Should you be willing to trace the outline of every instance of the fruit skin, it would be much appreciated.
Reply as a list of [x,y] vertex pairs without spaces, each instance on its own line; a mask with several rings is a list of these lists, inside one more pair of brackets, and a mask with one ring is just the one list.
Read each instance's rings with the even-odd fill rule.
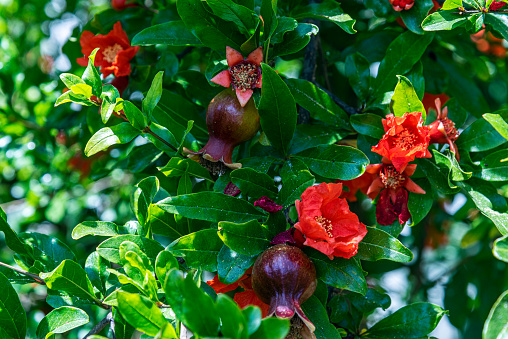
[[314,293],[317,285],[316,271],[314,265],[310,259],[297,247],[285,244],[280,244],[272,247],[263,252],[257,259],[253,267],[252,276],[252,288],[260,300],[270,305],[268,316],[275,314],[278,318],[290,319],[294,316],[295,312],[313,333],[316,328],[305,315],[300,306],[304,302]]
[[135,3],[127,3],[128,0],[112,0],[111,3],[112,8],[118,11],[124,10],[125,8],[132,7],[136,7],[139,5]]
[[260,117],[252,99],[242,108],[234,92],[230,89],[226,89],[215,96],[210,103],[207,110],[206,121],[209,134],[209,139],[206,145],[202,149],[197,152],[185,150],[186,153],[190,153],[190,157],[195,157],[200,155],[206,160],[213,162],[222,162],[226,166],[233,169],[241,168],[241,164],[237,163],[232,163],[232,154],[235,147],[241,143],[251,139],[255,136],[260,127]]

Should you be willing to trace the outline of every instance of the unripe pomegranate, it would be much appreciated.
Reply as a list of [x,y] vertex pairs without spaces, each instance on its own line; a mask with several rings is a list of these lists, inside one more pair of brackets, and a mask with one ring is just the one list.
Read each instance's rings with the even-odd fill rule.
[[215,96],[209,104],[207,112],[206,121],[209,135],[209,139],[206,145],[200,150],[197,153],[184,148],[184,152],[189,153],[189,157],[199,159],[203,166],[209,170],[214,174],[220,175],[224,173],[227,167],[234,169],[242,168],[240,163],[232,163],[232,154],[235,147],[241,143],[251,139],[257,132],[260,126],[260,117],[252,99],[243,108],[240,104],[234,92],[230,89],[226,89]]
[[132,3],[132,0],[112,0],[111,2],[112,8],[118,11],[124,10],[126,8],[131,7],[135,7],[139,5],[135,3]]
[[[306,338],[315,338],[314,332],[315,327],[305,315],[300,305],[308,299],[315,291],[317,284],[316,273],[315,268],[312,262],[299,248],[285,244],[280,244],[272,247],[263,252],[257,259],[253,267],[252,276],[252,287],[259,299],[270,306],[268,316],[275,314],[276,317],[286,319],[292,319],[295,313],[299,316],[292,323],[292,331],[298,329],[299,333],[289,333],[295,337],[302,336]],[[301,327],[301,321],[305,325]]]

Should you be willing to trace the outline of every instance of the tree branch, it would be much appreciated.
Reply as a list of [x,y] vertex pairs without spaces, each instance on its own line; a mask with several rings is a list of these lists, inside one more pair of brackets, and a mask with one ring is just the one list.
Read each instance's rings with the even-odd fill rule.
[[87,333],[83,339],[85,339],[93,335],[100,333],[107,325],[111,323],[113,319],[112,312],[109,312],[106,316],[105,318],[104,318],[95,326]]
[[44,281],[44,280],[37,275],[23,270],[9,265],[2,262],[0,262],[0,266],[2,266],[10,269],[16,272],[29,277],[33,279],[38,283],[42,285],[46,285]]
[[318,83],[314,81],[314,84],[330,96],[335,103],[340,107],[349,115],[355,115],[359,113],[358,110],[353,107],[350,106],[343,101],[331,92],[323,87]]

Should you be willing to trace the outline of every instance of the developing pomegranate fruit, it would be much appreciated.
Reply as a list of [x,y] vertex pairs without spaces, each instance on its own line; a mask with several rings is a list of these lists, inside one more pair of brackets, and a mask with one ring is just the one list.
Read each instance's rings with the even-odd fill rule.
[[415,0],[389,0],[393,7],[395,11],[409,10],[410,9],[413,7]]
[[196,152],[184,149],[184,153],[189,153],[189,157],[193,159],[199,160],[202,165],[215,175],[221,175],[225,173],[226,168],[237,169],[243,166],[239,163],[232,163],[232,154],[235,147],[241,143],[251,139],[257,132],[260,126],[260,117],[252,99],[243,108],[232,89],[226,89],[213,98],[208,107],[206,118],[207,127],[209,135],[209,139],[206,145],[200,150]]
[[111,3],[112,8],[118,11],[124,10],[126,8],[131,7],[135,7],[139,5],[137,4],[132,2],[132,0],[112,0]]
[[[291,319],[291,328],[289,333],[286,338],[317,338],[314,334],[315,327],[312,323],[306,316],[301,308],[301,304],[307,300],[315,291],[317,284],[316,273],[315,268],[312,262],[299,248],[285,244],[278,244],[264,251],[257,259],[253,267],[252,276],[252,288],[260,300],[269,305],[268,316],[274,315],[278,318],[287,319]],[[295,312],[298,316],[294,318]]]

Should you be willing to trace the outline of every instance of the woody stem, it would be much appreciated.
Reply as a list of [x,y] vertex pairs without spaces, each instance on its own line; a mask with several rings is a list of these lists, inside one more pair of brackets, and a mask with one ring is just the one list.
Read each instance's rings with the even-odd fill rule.
[[10,269],[16,272],[29,277],[33,279],[38,283],[42,285],[45,285],[45,283],[38,275],[31,273],[28,272],[9,265],[2,262],[0,262],[0,266],[2,266]]

